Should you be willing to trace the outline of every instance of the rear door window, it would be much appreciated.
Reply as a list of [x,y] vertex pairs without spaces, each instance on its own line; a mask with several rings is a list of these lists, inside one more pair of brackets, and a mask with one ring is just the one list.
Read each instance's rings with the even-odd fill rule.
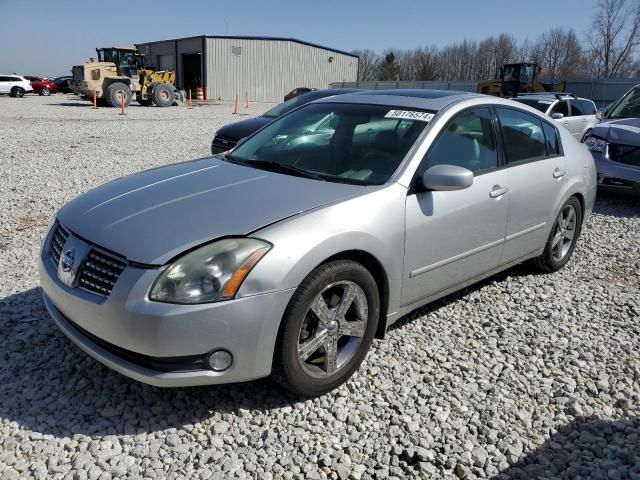
[[507,163],[510,164],[541,159],[547,157],[547,144],[543,130],[543,122],[534,116],[518,110],[502,108],[496,108],[497,113],[501,126],[504,150]]
[[551,156],[560,155],[560,150],[559,141],[556,129],[551,125],[545,122],[542,122],[545,138],[547,149],[547,154]]
[[583,113],[583,115],[595,115],[596,113],[596,109],[595,105],[592,101],[584,99],[581,99],[577,101],[581,104],[581,109]]
[[586,114],[583,111],[583,107],[580,101],[578,100],[572,100],[570,101],[571,109],[571,115],[574,116],[581,116]]

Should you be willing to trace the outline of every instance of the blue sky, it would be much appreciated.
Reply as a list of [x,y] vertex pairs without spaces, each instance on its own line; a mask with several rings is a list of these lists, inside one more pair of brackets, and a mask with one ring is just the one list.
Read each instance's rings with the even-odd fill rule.
[[291,37],[348,51],[367,48],[380,52],[388,48],[411,48],[424,45],[445,45],[465,38],[478,40],[504,31],[522,39],[534,39],[546,29],[561,25],[574,28],[582,39],[591,24],[593,0],[538,0],[526,3],[516,0],[464,0],[434,1],[428,0],[308,1],[190,0],[185,2],[156,0],[49,0],[0,0],[0,73],[46,75],[67,75],[72,65],[82,63],[95,54],[95,47],[115,45],[126,46],[149,41],[205,34],[224,34],[226,16],[229,35],[262,35]]

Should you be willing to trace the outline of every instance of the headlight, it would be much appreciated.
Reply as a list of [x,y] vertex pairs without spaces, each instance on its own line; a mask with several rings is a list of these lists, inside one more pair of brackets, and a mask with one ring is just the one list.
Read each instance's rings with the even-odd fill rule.
[[586,145],[590,151],[599,152],[601,153],[606,151],[607,145],[607,141],[597,137],[589,136],[585,141]]
[[230,238],[213,242],[197,249],[179,258],[163,271],[154,284],[151,290],[150,299],[154,301],[179,304],[198,304],[230,299],[234,297],[243,281],[252,268],[270,249],[271,245],[263,241],[250,238]]

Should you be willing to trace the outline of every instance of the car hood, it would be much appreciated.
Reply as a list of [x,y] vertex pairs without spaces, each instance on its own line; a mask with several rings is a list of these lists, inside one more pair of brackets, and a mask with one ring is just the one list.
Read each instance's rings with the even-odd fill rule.
[[591,134],[604,139],[611,143],[626,145],[640,146],[640,118],[628,118],[630,119],[612,120],[603,122],[594,127]]
[[256,117],[244,120],[227,125],[223,127],[216,132],[216,136],[221,136],[237,142],[239,140],[252,134],[275,119],[271,117],[258,116]]
[[150,170],[109,182],[78,197],[64,206],[58,214],[58,220],[77,236],[140,263],[161,265],[186,250],[220,237],[247,234],[273,223],[308,210],[358,194],[365,189],[361,186],[326,182],[265,171],[230,163],[212,157]]

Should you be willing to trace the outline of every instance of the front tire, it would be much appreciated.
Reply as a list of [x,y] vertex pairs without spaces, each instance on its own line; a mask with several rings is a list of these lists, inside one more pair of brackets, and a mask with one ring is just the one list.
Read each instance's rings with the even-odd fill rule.
[[14,87],[11,89],[10,96],[13,97],[18,98],[22,98],[24,97],[25,91],[23,88],[19,87]]
[[112,107],[116,108],[121,107],[122,103],[122,97],[124,96],[125,107],[128,107],[131,102],[132,98],[132,93],[130,88],[125,84],[121,82],[115,82],[108,86],[105,92],[105,97],[108,104]]
[[44,87],[41,91],[40,94],[43,96],[50,96],[51,94],[51,92],[49,88],[48,87]]
[[582,221],[582,207],[579,201],[576,197],[571,197],[562,207],[555,221],[546,244],[543,254],[533,260],[534,266],[541,271],[549,273],[560,270],[569,260],[574,250],[581,231]]
[[159,107],[167,107],[172,106],[175,102],[175,95],[172,86],[163,83],[159,83],[153,87],[152,97],[153,103]]
[[358,368],[368,351],[376,332],[380,311],[380,300],[377,285],[370,272],[360,264],[349,260],[338,260],[320,266],[308,275],[295,292],[284,314],[275,351],[273,376],[285,388],[297,394],[307,397],[319,396],[334,389],[346,381]]

